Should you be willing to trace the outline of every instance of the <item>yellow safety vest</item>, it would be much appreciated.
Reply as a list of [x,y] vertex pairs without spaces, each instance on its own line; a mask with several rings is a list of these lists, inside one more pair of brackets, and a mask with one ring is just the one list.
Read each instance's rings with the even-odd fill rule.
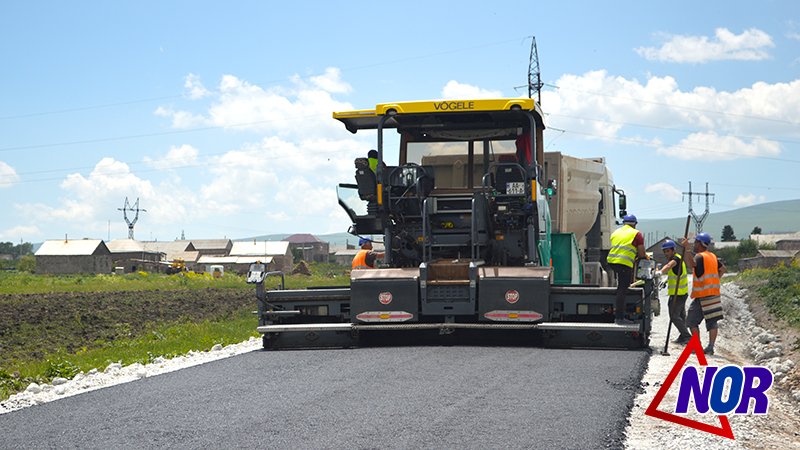
[[720,296],[720,280],[718,270],[718,263],[716,255],[707,251],[699,253],[703,259],[704,272],[702,276],[693,279],[691,298],[696,298],[716,296]]
[[610,239],[612,245],[607,258],[607,262],[611,264],[621,264],[633,268],[635,259],[637,254],[637,250],[632,243],[638,232],[636,229],[626,224],[613,232]]
[[677,291],[677,295],[686,295],[688,292],[688,277],[685,263],[680,255],[676,254],[675,256],[680,260],[681,269],[681,273],[680,277],[676,276],[673,272],[674,268],[668,271],[668,295],[675,295],[675,291],[676,281],[680,278]]

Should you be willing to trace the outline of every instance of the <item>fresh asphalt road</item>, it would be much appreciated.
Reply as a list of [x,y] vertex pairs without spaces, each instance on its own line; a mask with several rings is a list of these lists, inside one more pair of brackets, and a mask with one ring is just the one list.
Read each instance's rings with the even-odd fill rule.
[[643,351],[573,350],[509,347],[407,347],[265,352],[257,351],[0,415],[0,448],[357,448],[601,448],[621,446],[623,429],[649,355]]

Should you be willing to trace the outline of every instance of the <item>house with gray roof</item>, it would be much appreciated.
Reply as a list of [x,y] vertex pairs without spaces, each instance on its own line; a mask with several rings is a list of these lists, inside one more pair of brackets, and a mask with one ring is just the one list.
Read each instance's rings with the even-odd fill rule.
[[293,260],[288,241],[259,241],[254,240],[250,241],[240,241],[234,242],[230,252],[230,256],[245,257],[254,257],[263,258],[262,261],[271,256],[272,261],[269,266],[270,270],[280,270],[287,273],[291,271],[293,267]]
[[94,239],[83,239],[73,240],[66,239],[62,240],[46,240],[35,253],[36,265],[36,274],[77,274],[81,273],[92,274],[108,274],[112,272],[112,258],[110,250],[102,240]]
[[152,250],[145,248],[142,242],[129,239],[119,239],[110,241],[106,244],[112,256],[112,266],[116,271],[118,267],[122,267],[125,273],[129,273],[138,271],[157,272],[161,272],[167,266],[161,262],[165,259],[165,253]]
[[144,248],[148,251],[163,253],[165,262],[169,263],[179,259],[183,260],[188,270],[194,270],[195,265],[199,257],[199,253],[196,249],[191,241],[185,240],[176,240],[174,241],[142,241]]

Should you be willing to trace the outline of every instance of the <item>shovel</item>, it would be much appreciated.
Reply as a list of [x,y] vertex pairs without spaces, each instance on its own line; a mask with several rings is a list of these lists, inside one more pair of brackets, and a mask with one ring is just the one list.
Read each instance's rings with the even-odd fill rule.
[[[671,319],[670,320],[666,337],[666,341],[663,350],[659,353],[664,356],[669,356],[668,347],[672,325]],[[687,216],[685,228],[684,239],[688,239],[688,234],[690,223],[691,216]],[[678,289],[680,282],[680,275],[676,281],[673,293],[673,297],[676,298]],[[681,247],[680,259],[682,262],[685,254],[685,248],[682,244]],[[668,295],[668,312],[669,310],[669,297]],[[683,274],[683,275],[688,277],[688,274]]]

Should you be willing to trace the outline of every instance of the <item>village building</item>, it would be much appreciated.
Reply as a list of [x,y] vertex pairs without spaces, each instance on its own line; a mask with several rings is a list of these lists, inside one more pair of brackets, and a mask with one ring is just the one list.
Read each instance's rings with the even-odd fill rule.
[[289,246],[292,253],[298,261],[303,260],[309,262],[328,262],[329,258],[329,243],[323,241],[311,234],[295,234],[286,238],[285,241],[289,242]]
[[359,249],[341,249],[334,252],[333,258],[335,263],[346,266],[351,266],[353,260]]
[[196,249],[191,241],[185,240],[177,240],[173,241],[141,241],[146,251],[151,252],[163,253],[164,257],[162,261],[168,264],[177,261],[183,261],[187,270],[194,271],[199,257],[199,253]]
[[191,244],[200,256],[210,255],[213,256],[228,256],[234,243],[229,239],[190,239]]
[[112,258],[110,250],[102,240],[90,239],[66,240],[46,240],[35,253],[37,274],[108,274],[112,272]]
[[776,245],[776,250],[768,250],[760,249],[755,257],[741,259],[739,262],[739,270],[744,270],[756,268],[764,268],[773,267],[782,264],[788,265],[796,260],[800,260],[800,236],[796,235],[788,235],[789,238],[784,237],[779,240],[772,241]]
[[282,271],[289,274],[293,267],[293,260],[288,241],[241,241],[233,243],[229,256],[200,256],[197,263],[203,270],[211,272],[211,266],[223,266],[224,270],[242,274],[248,271],[250,264],[257,262],[265,263],[269,271]]
[[119,239],[110,241],[106,244],[111,254],[112,260],[112,266],[115,272],[121,270],[125,273],[141,271],[152,272],[162,272],[165,264],[161,264],[166,254],[160,252],[147,250],[141,242],[129,239]]

